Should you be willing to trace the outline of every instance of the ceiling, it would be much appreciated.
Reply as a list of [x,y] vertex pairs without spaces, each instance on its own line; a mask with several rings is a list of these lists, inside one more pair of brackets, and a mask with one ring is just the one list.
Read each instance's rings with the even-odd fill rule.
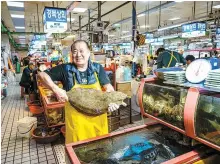
[[[205,17],[211,12],[211,1],[197,1],[195,8],[195,16],[193,19],[193,10],[194,2],[192,1],[179,2],[169,1],[137,1],[136,6],[136,11],[139,15],[137,19],[137,23],[139,31],[144,32],[148,30],[150,31],[155,30],[160,26],[168,26],[173,24],[177,24],[181,22],[186,22],[190,20]],[[43,27],[43,11],[45,6],[52,7],[67,8],[73,1],[55,1],[51,2],[39,1],[24,1],[24,7],[9,7],[5,0],[0,3],[2,8],[1,13],[2,19],[6,27],[12,32],[44,32]],[[131,17],[132,15],[132,3],[130,2],[116,10],[115,10],[107,15],[102,17],[102,21],[109,21],[110,23],[107,29],[111,29],[112,25],[115,26],[120,26],[120,30],[108,33],[114,38],[120,37],[123,35],[131,35],[132,23]],[[76,30],[80,29],[79,28],[79,16],[83,16],[81,22],[82,26],[87,25],[88,21],[88,9],[83,13],[76,13],[72,12],[67,16],[75,19],[74,21],[68,24],[68,29]],[[92,18],[97,18],[98,12],[98,1],[82,1],[76,6],[78,7],[90,9]],[[102,15],[125,3],[127,1],[102,1],[101,10],[101,15]],[[28,43],[31,36],[26,34],[23,40],[18,39],[18,35],[13,35],[16,41],[20,43]],[[10,14],[24,15],[24,18],[12,18]],[[160,2],[162,6],[161,9],[161,13],[160,24],[159,20]],[[15,26],[21,26],[26,28],[24,29],[15,29]],[[220,5],[220,2],[213,2],[213,6]],[[212,8],[213,12],[219,9]],[[144,12],[150,8],[149,12]],[[86,31],[86,26],[82,29]],[[175,18],[178,20],[169,20]],[[146,28],[143,26],[147,25]]]

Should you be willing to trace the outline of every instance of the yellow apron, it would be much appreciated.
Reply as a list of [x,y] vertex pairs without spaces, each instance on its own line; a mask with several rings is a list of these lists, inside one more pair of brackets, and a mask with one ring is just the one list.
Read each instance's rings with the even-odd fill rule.
[[[108,124],[107,113],[94,117],[85,115],[79,112],[73,107],[71,106],[69,102],[65,102],[65,117],[66,135],[65,133],[66,144],[83,140],[95,137],[106,134],[108,134]],[[76,78],[74,78],[75,84],[73,88],[71,89],[78,88],[90,88],[94,89],[101,90],[101,87],[96,73],[95,72],[96,83],[87,85],[79,84],[77,83]]]

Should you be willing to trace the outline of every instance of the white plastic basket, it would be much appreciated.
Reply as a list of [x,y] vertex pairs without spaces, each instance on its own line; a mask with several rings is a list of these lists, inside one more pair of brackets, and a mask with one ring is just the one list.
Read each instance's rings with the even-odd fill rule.
[[32,131],[37,127],[37,118],[35,117],[25,117],[21,119],[17,122],[17,132],[18,136],[28,138],[32,137],[31,136]]

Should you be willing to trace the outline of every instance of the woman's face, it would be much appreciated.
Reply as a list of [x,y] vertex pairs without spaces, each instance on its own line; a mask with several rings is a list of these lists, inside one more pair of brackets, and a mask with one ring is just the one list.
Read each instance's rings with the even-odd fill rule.
[[89,49],[88,49],[86,44],[83,42],[79,42],[75,44],[72,49],[73,61],[74,64],[76,64],[76,66],[83,66],[88,63],[89,57],[90,57],[90,53]]

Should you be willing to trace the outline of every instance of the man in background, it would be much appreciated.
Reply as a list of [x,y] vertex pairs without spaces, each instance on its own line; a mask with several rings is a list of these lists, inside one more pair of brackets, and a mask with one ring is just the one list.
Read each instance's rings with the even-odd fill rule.
[[33,75],[34,65],[33,63],[29,63],[28,66],[29,67],[26,67],[23,71],[20,83],[18,84],[21,86],[25,88],[25,93],[28,94],[29,94],[31,90],[32,92],[34,88],[33,83]]
[[187,55],[185,59],[186,59],[186,61],[187,65],[188,65],[195,60],[195,57],[192,55]]
[[186,63],[186,62],[182,55],[177,52],[164,49],[165,48],[159,48],[156,52],[157,57],[158,55],[157,62],[157,68],[166,68],[173,67],[178,63],[182,63],[184,66]]

